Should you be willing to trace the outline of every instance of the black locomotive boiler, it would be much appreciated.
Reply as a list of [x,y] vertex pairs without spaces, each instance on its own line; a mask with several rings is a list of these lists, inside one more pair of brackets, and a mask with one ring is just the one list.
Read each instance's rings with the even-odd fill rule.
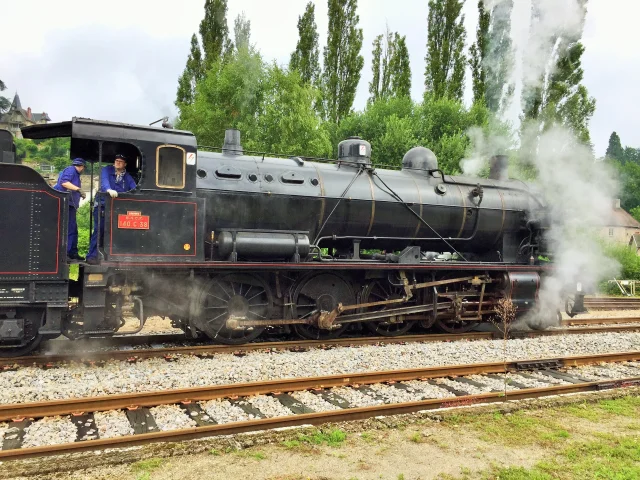
[[[505,157],[492,158],[490,179],[444,175],[433,152],[420,146],[407,152],[398,171],[373,167],[370,144],[357,137],[340,142],[337,160],[329,161],[299,157],[281,158],[242,150],[239,131],[228,130],[221,151],[198,149],[194,135],[185,131],[74,118],[68,122],[27,127],[21,131],[25,138],[71,137],[71,155],[92,162],[88,169],[94,176],[119,153],[130,159],[127,168],[137,181],[137,189],[114,198],[105,197],[104,238],[99,242],[100,265],[79,264],[79,279],[71,281],[65,256],[67,195],[50,189],[42,177],[29,167],[12,163],[11,144],[5,141],[0,183],[0,356],[25,354],[43,339],[64,335],[70,338],[99,337],[140,331],[149,315],[165,317],[191,337],[206,336],[223,343],[243,343],[256,338],[267,329],[293,330],[305,338],[334,338],[351,325],[389,336],[403,334],[417,324],[450,332],[465,332],[494,316],[497,301],[509,297],[522,314],[534,307],[546,267],[537,260],[544,253],[545,202],[527,183],[507,178]],[[138,317],[139,328],[122,332],[125,315]]]

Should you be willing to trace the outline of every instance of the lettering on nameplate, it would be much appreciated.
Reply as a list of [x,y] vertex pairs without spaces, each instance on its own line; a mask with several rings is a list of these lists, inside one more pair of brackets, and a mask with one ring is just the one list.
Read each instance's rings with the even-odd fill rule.
[[148,215],[143,215],[138,211],[128,211],[127,214],[118,214],[118,228],[123,229],[149,230],[150,218]]

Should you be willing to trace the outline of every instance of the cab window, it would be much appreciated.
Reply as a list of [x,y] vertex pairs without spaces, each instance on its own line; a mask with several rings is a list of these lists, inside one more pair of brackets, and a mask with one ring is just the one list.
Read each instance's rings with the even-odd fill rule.
[[168,145],[158,147],[157,152],[156,179],[156,185],[161,188],[167,188],[182,189],[185,185],[185,150],[180,147]]

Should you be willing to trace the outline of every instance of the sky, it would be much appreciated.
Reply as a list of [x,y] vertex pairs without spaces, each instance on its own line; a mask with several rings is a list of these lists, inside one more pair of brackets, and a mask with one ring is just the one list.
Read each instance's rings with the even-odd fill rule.
[[[105,2],[90,0],[36,0],[13,2],[2,0],[0,4],[0,77],[9,88],[3,94],[11,98],[18,91],[24,108],[31,107],[34,112],[46,111],[54,122],[78,116],[131,123],[150,123],[166,115],[176,116],[174,102],[178,78],[182,72],[189,52],[191,35],[196,32],[203,15],[204,0],[112,0]],[[589,0],[583,40],[586,50],[582,61],[585,72],[584,83],[598,104],[590,128],[596,155],[604,155],[611,131],[617,131],[624,145],[640,148],[640,89],[637,84],[640,77],[640,32],[636,23],[640,13],[640,2],[628,0]],[[406,35],[412,70],[412,96],[416,101],[422,98],[427,34],[427,0],[360,0],[358,10],[364,35],[362,52],[365,62],[354,106],[357,110],[365,107],[371,75],[371,50],[374,37],[388,29]],[[250,21],[252,41],[267,60],[286,65],[298,39],[297,22],[308,0],[228,0],[228,23],[232,33],[234,18],[243,11]],[[524,20],[531,0],[515,0],[515,18],[512,28],[515,46],[521,49],[526,41],[528,23]],[[468,44],[474,41],[477,22],[477,0],[466,0],[464,10]],[[327,23],[326,0],[314,0],[321,50],[326,42]],[[467,74],[465,100],[468,104],[472,98],[470,74]],[[507,119],[517,121],[518,104],[507,113]]]

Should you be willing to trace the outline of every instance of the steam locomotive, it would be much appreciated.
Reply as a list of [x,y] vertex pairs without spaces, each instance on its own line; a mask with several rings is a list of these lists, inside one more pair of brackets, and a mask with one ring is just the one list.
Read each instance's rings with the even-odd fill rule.
[[[15,147],[8,131],[0,134],[0,356],[23,355],[36,348],[42,340],[64,335],[72,339],[138,333],[150,316],[164,316],[191,338],[206,337],[225,344],[239,344],[253,340],[266,330],[291,330],[305,338],[332,338],[351,326],[387,336],[402,335],[417,324],[450,332],[465,332],[493,317],[498,300],[508,297],[521,315],[533,309],[547,267],[537,260],[545,253],[546,205],[530,184],[507,178],[506,157],[493,157],[489,179],[444,175],[434,154],[421,146],[407,151],[399,170],[377,168],[371,164],[371,144],[355,136],[339,143],[337,160],[284,157],[243,151],[238,130],[227,130],[222,149],[198,148],[194,135],[187,131],[76,118],[66,122],[30,126],[21,130],[24,138],[70,137],[71,158],[86,158],[92,176],[121,153],[131,159],[126,167],[137,181],[137,189],[113,198],[105,195],[104,238],[99,240],[99,265],[79,264],[77,280],[70,278],[66,254],[68,194],[52,190],[39,173],[15,160]],[[138,318],[137,329],[122,331],[125,316]]]

